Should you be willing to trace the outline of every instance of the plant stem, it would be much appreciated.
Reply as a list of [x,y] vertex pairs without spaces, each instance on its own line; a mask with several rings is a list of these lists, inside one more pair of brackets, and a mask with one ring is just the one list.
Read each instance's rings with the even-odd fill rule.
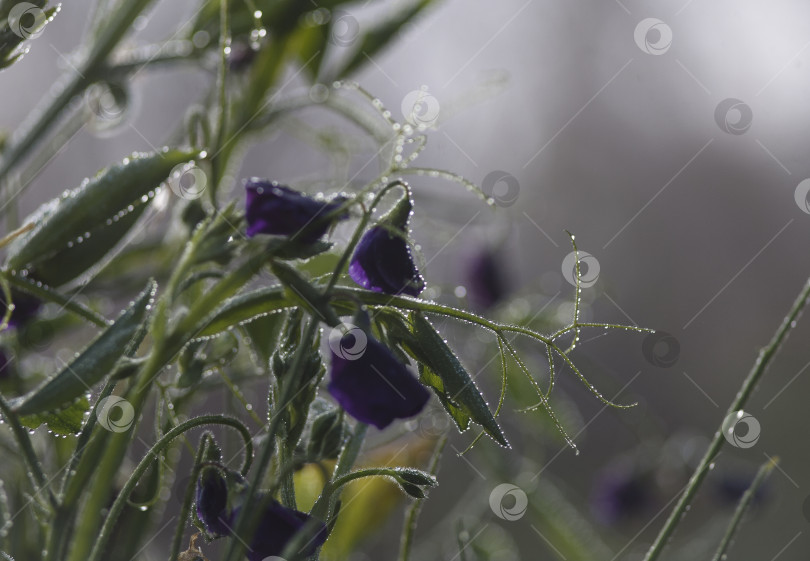
[[30,125],[24,128],[19,139],[14,139],[6,149],[0,162],[0,181],[4,181],[8,174],[59,118],[62,112],[76,95],[80,93],[96,79],[97,71],[109,55],[123,38],[135,18],[148,7],[152,0],[122,0],[112,15],[109,24],[105,25],[86,57],[70,75],[57,83],[58,91]]
[[[406,512],[400,546],[399,561],[409,561],[418,518],[425,499],[416,499],[410,506]],[[428,472],[435,477],[438,471],[441,456],[448,439],[447,434],[444,434],[437,443],[428,466]]]
[[[292,391],[296,386],[293,382],[294,376],[287,376],[281,386],[279,399],[276,403],[276,410],[269,423],[266,438],[264,443],[246,494],[247,498],[233,526],[233,536],[251,536],[254,532],[262,511],[262,503],[257,504],[257,493],[275,451],[275,438],[286,407],[295,396]],[[288,372],[292,373],[298,372],[303,361],[305,353],[310,351],[318,326],[318,321],[311,317]],[[231,539],[226,554],[223,558],[227,561],[235,561],[246,546],[241,539]]]
[[173,428],[154,444],[139,463],[117,496],[106,517],[100,533],[95,541],[87,561],[99,561],[103,553],[107,542],[111,536],[114,526],[130,495],[141,477],[155,460],[158,455],[178,436],[189,430],[199,426],[210,424],[218,424],[230,426],[240,432],[245,442],[246,447],[243,473],[248,470],[252,457],[252,446],[250,432],[238,420],[218,415],[207,415],[191,419]]
[[725,533],[712,560],[713,561],[720,561],[725,558],[725,554],[745,513],[755,497],[756,492],[760,486],[770,474],[774,467],[777,467],[778,459],[770,459],[761,466],[751,484],[744,494],[738,505]]
[[[213,155],[218,154],[226,136],[227,126],[228,103],[226,82],[227,76],[228,59],[227,55],[230,48],[230,31],[228,0],[220,0],[220,11],[219,64],[217,79],[218,113],[213,144],[210,149]],[[211,162],[213,170],[212,174],[215,180],[223,176],[218,169],[220,161],[215,155]],[[212,205],[216,208],[217,204],[216,194],[218,186],[218,181],[214,181],[211,186],[209,194]]]
[[171,547],[169,561],[177,561],[180,551],[183,536],[193,500],[196,483],[212,437],[206,432],[201,439],[195,458],[189,482],[185,492],[179,520],[176,528]]
[[715,434],[708,448],[688,483],[687,487],[644,558],[644,561],[653,561],[657,560],[674,532],[710,469],[713,461],[725,442],[724,430],[726,417],[744,408],[765,371],[804,308],[810,296],[810,278],[809,278],[768,345],[761,350],[755,363],[741,387],[734,401],[729,408],[720,427]]

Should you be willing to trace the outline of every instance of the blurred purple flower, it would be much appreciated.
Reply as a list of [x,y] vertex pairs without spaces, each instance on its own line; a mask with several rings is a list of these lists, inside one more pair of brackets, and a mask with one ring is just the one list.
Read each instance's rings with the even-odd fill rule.
[[[250,561],[262,561],[268,557],[280,555],[290,540],[311,519],[309,515],[286,507],[264,493],[259,493],[255,500],[261,502],[267,500],[253,537],[249,542],[247,556]],[[205,468],[197,481],[197,515],[208,532],[216,536],[231,536],[242,506],[231,508],[229,504],[244,502],[242,497],[237,497],[229,502],[229,484],[216,468]],[[302,554],[309,557],[327,538],[325,523],[316,522],[314,536],[305,546]]]
[[[34,318],[42,306],[42,302],[36,298],[23,292],[12,289],[11,294],[12,300],[14,307],[9,321],[8,326],[14,328],[21,328],[28,322]],[[0,317],[5,314],[7,308],[7,304],[4,293],[0,290]]]
[[[755,477],[755,472],[748,472],[740,470],[731,470],[725,473],[717,473],[715,478],[712,482],[712,489],[717,500],[721,503],[728,506],[736,506],[750,486]],[[768,481],[766,481],[754,492],[753,504],[757,504],[765,500],[768,494]]]
[[[267,234],[288,236],[305,243],[315,242],[326,233],[333,220],[325,220],[326,216],[343,204],[344,198],[331,201],[319,201],[280,184],[259,178],[252,178],[246,181],[246,217],[248,225],[246,236],[252,237],[258,234]],[[347,219],[348,213],[333,219],[338,220]]]
[[359,285],[369,290],[395,295],[402,293],[417,297],[425,287],[425,281],[415,265],[410,248],[404,237],[390,232],[383,226],[374,226],[365,233],[359,243],[351,260],[349,271],[350,277]]
[[[385,428],[395,419],[413,417],[421,411],[429,398],[429,392],[383,344],[369,337],[365,348],[361,355],[347,355],[348,359],[332,351],[331,376],[328,391],[341,406],[352,416],[362,422],[375,425],[379,430]],[[348,342],[344,348],[352,348],[355,342]],[[354,337],[350,333],[342,339]]]
[[501,265],[495,252],[488,248],[486,248],[477,252],[470,260],[467,267],[467,279],[468,297],[472,305],[483,310],[490,308],[503,298],[508,291],[505,277]]
[[626,466],[621,469],[612,468],[598,476],[591,502],[591,508],[595,516],[605,525],[614,525],[640,514],[653,503],[654,495],[654,486],[650,474],[637,470],[630,466]]

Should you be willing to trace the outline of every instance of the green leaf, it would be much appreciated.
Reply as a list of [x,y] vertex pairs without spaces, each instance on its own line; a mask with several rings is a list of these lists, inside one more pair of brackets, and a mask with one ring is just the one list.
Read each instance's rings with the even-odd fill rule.
[[6,266],[10,269],[31,269],[37,279],[53,286],[58,286],[73,279],[104,257],[130,230],[150,200],[150,195],[170,174],[174,167],[198,156],[197,152],[172,149],[165,149],[158,153],[134,154],[121,163],[102,170],[94,178],[85,180],[80,186],[45,204],[25,221],[36,224],[30,231],[14,240],[9,246]]
[[426,8],[433,4],[435,0],[421,0],[402,9],[385,21],[364,35],[361,43],[355,54],[336,76],[338,78],[344,77],[359,69],[370,61],[395,38],[397,33],[407,24],[413,20]]
[[450,398],[441,377],[430,367],[426,364],[428,358],[411,331],[406,319],[400,312],[390,309],[383,308],[377,310],[375,314],[375,321],[384,326],[386,331],[384,340],[402,348],[412,357],[417,360],[420,378],[420,382],[434,390],[440,402],[455,424],[460,432],[464,432],[469,428],[470,416],[466,411]]
[[446,390],[441,377],[425,364],[420,362],[419,365],[419,376],[420,382],[433,389],[443,407],[450,416],[460,432],[464,432],[469,428],[470,416],[465,410],[451,399]]
[[256,355],[258,363],[265,368],[269,365],[272,354],[277,345],[281,334],[281,330],[286,320],[286,314],[282,313],[275,313],[257,317],[242,325],[241,328],[249,341],[249,345]]
[[265,315],[276,313],[294,306],[287,296],[282,286],[272,286],[244,293],[226,300],[206,321],[205,327],[199,332],[198,336],[205,337],[213,335],[243,323],[248,322]]
[[74,435],[79,433],[82,427],[85,413],[90,409],[90,403],[86,396],[82,396],[66,407],[59,410],[24,416],[19,417],[20,424],[31,429],[35,429],[45,422],[50,431],[57,435]]
[[23,2],[9,0],[0,2],[0,70],[8,67],[22,58],[28,49],[26,39],[34,39],[53,18],[58,11],[59,7],[45,9],[48,3],[46,0],[30,0]]
[[508,443],[481,393],[453,351],[423,314],[413,311],[411,318],[414,337],[418,345],[416,358],[440,378],[444,396],[461,409],[475,422],[481,426],[495,441],[508,448]]
[[145,328],[147,316],[156,288],[155,282],[151,282],[146,288],[120,317],[88,346],[73,362],[32,392],[16,400],[13,404],[13,410],[22,416],[57,410],[63,405],[87,393],[88,389],[112,373],[120,358],[133,352],[140,344],[146,332]]
[[294,268],[284,263],[278,262],[272,262],[271,267],[273,272],[285,286],[289,297],[322,321],[333,327],[340,324],[340,320],[321,291],[307,280]]

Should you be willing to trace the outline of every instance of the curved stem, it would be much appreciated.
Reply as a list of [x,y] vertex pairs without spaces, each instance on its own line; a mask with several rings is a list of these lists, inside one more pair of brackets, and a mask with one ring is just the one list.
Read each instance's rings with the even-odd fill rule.
[[757,491],[761,485],[770,474],[773,469],[778,463],[778,458],[773,458],[764,463],[760,468],[751,484],[742,497],[728,526],[727,530],[711,561],[723,561],[726,557],[726,552],[729,547],[746,511],[756,496]]
[[169,561],[177,561],[179,555],[186,522],[190,511],[197,479],[201,470],[203,461],[207,452],[210,443],[212,439],[210,433],[205,433],[202,437],[196,454],[194,463],[191,474],[189,483],[186,489],[178,523],[176,528],[171,547]]
[[761,350],[755,363],[741,387],[734,401],[729,408],[720,427],[715,434],[707,450],[689,481],[685,490],[644,558],[644,561],[652,561],[657,560],[677,527],[710,469],[711,464],[725,442],[724,429],[726,417],[744,408],[766,369],[777,352],[810,298],[810,277],[768,345]]
[[[407,184],[399,180],[395,180],[384,187],[376,194],[370,206],[363,214],[357,226],[349,243],[342,254],[333,272],[325,291],[327,296],[331,293],[347,263],[354,251],[362,236],[375,208],[385,194],[390,190],[398,186],[402,186],[408,191]],[[376,180],[369,185],[373,186]]]
[[169,431],[153,445],[136,467],[116,498],[105,520],[100,533],[94,544],[87,561],[99,561],[107,542],[111,536],[116,521],[127,503],[127,499],[134,489],[140,478],[146,471],[157,456],[178,436],[189,430],[202,425],[215,424],[230,426],[240,432],[245,442],[246,449],[243,473],[246,473],[249,468],[252,457],[252,443],[250,433],[239,420],[217,415],[207,415],[188,420]]

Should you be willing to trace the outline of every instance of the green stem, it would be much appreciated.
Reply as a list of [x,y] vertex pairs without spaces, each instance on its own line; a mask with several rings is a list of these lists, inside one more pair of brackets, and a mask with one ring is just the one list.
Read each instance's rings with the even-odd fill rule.
[[[220,161],[216,156],[219,152],[224,142],[227,130],[227,124],[228,102],[226,85],[228,61],[227,52],[230,47],[230,32],[228,0],[220,0],[220,9],[219,66],[217,76],[218,110],[214,141],[210,149],[213,155],[211,163],[213,169],[212,174],[214,178],[220,178],[222,174],[218,168]],[[218,182],[213,182],[209,193],[212,205],[216,208],[217,204],[216,195]]]
[[347,484],[358,479],[377,476],[390,477],[396,477],[396,472],[391,468],[370,468],[360,469],[349,473],[333,481],[331,485],[333,491],[335,491]]
[[407,190],[407,184],[399,180],[395,180],[384,187],[376,194],[370,206],[363,214],[354,231],[352,238],[342,254],[340,259],[333,272],[324,294],[327,296],[331,293],[340,277],[356,247],[365,231],[366,227],[369,222],[376,207],[389,190],[398,186],[402,186]]
[[194,497],[197,480],[212,437],[207,433],[202,436],[195,458],[189,483],[186,489],[178,523],[176,528],[171,547],[169,561],[178,561],[182,540]]
[[280,473],[279,484],[280,496],[282,504],[288,508],[297,509],[297,504],[294,483],[294,469],[284,469],[285,466],[292,465],[292,454],[283,438],[277,438],[278,454],[278,464]]
[[349,472],[354,464],[359,454],[368,429],[368,424],[358,422],[354,432],[351,438],[341,452],[333,472],[331,481],[327,482],[319,497],[310,512],[312,516],[321,520],[327,520],[334,511],[339,495],[335,493],[334,482],[338,480]]
[[0,180],[4,181],[9,173],[58,119],[60,115],[74,97],[80,93],[95,80],[100,67],[109,55],[124,37],[134,19],[149,6],[152,0],[122,0],[109,21],[102,30],[85,59],[65,78],[57,83],[58,91],[38,115],[33,123],[22,131],[21,136],[7,147],[0,162]]
[[[246,494],[247,499],[234,524],[234,536],[251,536],[255,531],[262,511],[261,504],[257,503],[257,496],[260,485],[269,466],[275,449],[275,438],[286,407],[295,396],[293,392],[296,385],[292,383],[296,378],[287,375],[286,382],[281,384],[279,399],[276,403],[276,409],[269,423],[265,442],[263,446]],[[318,326],[318,321],[311,317],[289,370],[289,372],[298,372],[306,354],[311,348]],[[231,539],[224,559],[228,561],[235,561],[246,547],[242,540]]]
[[188,420],[169,431],[152,446],[136,467],[118,495],[110,509],[87,561],[100,561],[108,540],[111,536],[116,522],[126,504],[128,498],[142,476],[162,451],[178,436],[189,430],[202,425],[213,424],[219,424],[232,427],[242,434],[246,446],[243,473],[246,473],[250,466],[252,455],[252,443],[250,433],[239,420],[216,415],[207,415]]
[[778,463],[777,459],[769,460],[760,467],[760,468],[751,484],[744,494],[738,505],[725,533],[712,560],[713,561],[720,561],[726,558],[726,551],[730,545],[737,529],[745,513],[752,502],[758,489]]
[[701,484],[710,470],[710,466],[725,442],[725,418],[744,408],[765,371],[795,323],[810,297],[810,279],[808,279],[789,312],[785,317],[768,345],[761,350],[755,363],[741,387],[734,401],[729,408],[720,427],[715,434],[709,446],[687,485],[685,490],[646,555],[643,561],[653,561],[658,559],[695,496]]
[[[418,520],[425,499],[417,499],[411,504],[406,513],[401,540],[398,561],[409,561],[411,551]],[[428,468],[429,473],[435,477],[437,475],[439,464],[443,451],[448,439],[447,434],[444,434],[437,443],[429,463]]]

